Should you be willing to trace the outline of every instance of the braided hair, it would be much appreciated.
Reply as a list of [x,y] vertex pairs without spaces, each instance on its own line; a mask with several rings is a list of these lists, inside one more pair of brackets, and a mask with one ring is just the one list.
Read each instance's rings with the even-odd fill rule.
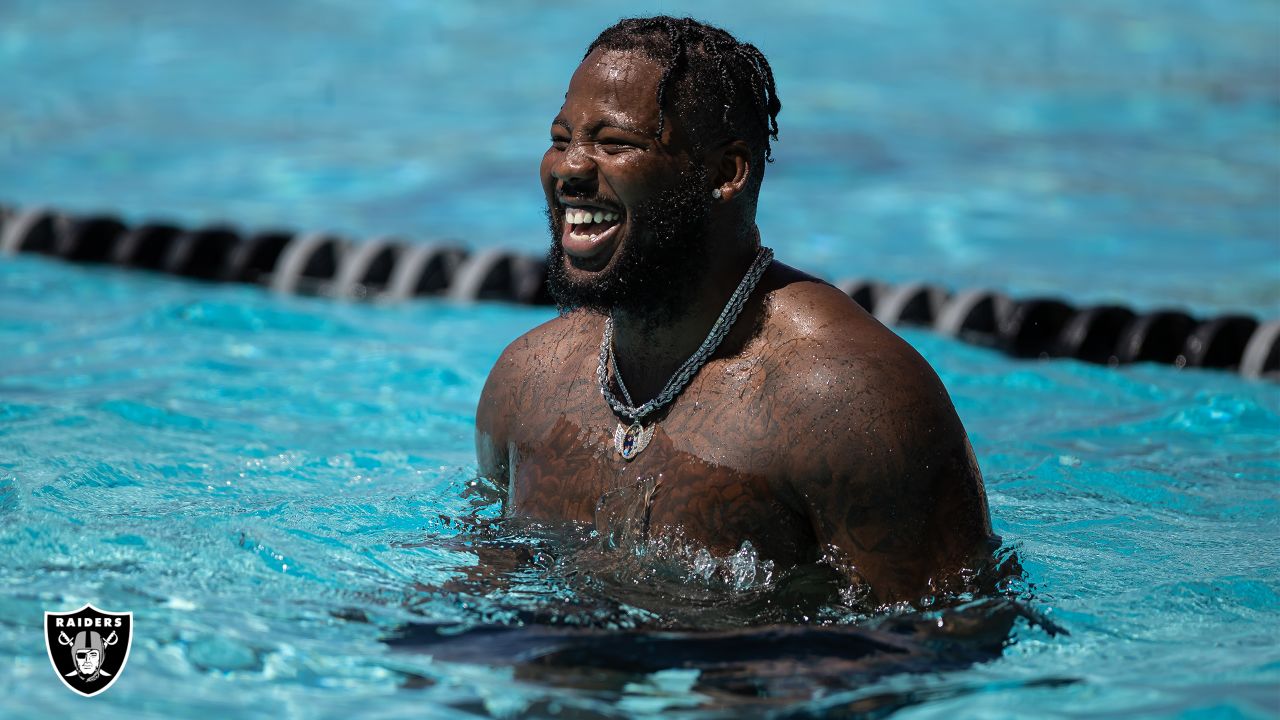
[[669,106],[690,129],[695,152],[701,154],[710,140],[742,139],[751,147],[755,160],[754,181],[758,183],[763,171],[761,160],[772,162],[770,138],[778,140],[777,116],[781,109],[771,68],[762,53],[753,45],[739,41],[726,31],[688,18],[664,16],[624,19],[603,31],[589,46],[583,59],[598,49],[620,51],[639,51],[664,67],[656,92],[659,111],[657,135],[661,136]]

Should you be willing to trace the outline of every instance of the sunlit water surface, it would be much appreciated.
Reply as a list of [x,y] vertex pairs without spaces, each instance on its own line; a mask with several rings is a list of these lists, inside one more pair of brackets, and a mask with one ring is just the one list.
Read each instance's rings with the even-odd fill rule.
[[[1280,671],[1280,535],[1277,531],[1275,433],[1280,417],[1276,387],[1226,375],[1144,366],[1113,370],[1066,361],[1021,362],[925,333],[907,333],[948,385],[986,473],[994,526],[1026,566],[1031,614],[1046,617],[1048,627],[1000,607],[909,617],[890,638],[883,623],[828,613],[779,636],[734,631],[774,612],[758,602],[776,578],[749,557],[658,562],[608,553],[588,529],[510,528],[488,539],[467,532],[459,519],[494,514],[473,485],[473,409],[486,372],[506,342],[551,312],[495,305],[455,306],[430,301],[386,308],[270,295],[256,288],[206,285],[22,257],[0,267],[0,577],[0,691],[6,715],[33,718],[83,711],[86,703],[63,688],[48,665],[41,633],[43,611],[75,609],[85,602],[135,614],[136,638],[127,670],[115,686],[91,702],[95,717],[462,716],[738,716],[746,710],[864,712],[901,708],[902,717],[1112,715],[1262,717],[1274,710]],[[912,634],[939,619],[962,640],[912,645]],[[645,629],[713,627],[701,641]],[[885,637],[907,650],[883,653]]]
[[[1264,717],[1280,713],[1280,534],[1276,511],[1278,390],[1226,374],[1015,361],[918,331],[906,333],[945,379],[985,469],[994,525],[1027,572],[1009,591],[1021,604],[989,603],[922,615],[860,617],[851,604],[771,605],[777,584],[814,585],[753,561],[749,547],[729,558],[608,548],[589,529],[510,526],[477,535],[465,519],[495,514],[474,481],[473,411],[485,374],[503,346],[550,311],[426,302],[394,307],[344,305],[19,258],[0,261],[0,715],[127,717],[713,716],[890,713],[905,717],[1115,716]],[[1280,316],[1280,140],[1276,5],[1268,0],[1085,3],[909,0],[747,6],[737,1],[627,5],[507,2],[499,14],[472,3],[187,3],[0,0],[0,201],[206,222],[455,238],[470,246],[542,251],[541,202],[534,175],[549,124],[580,51],[598,29],[625,13],[694,12],[758,44],[774,63],[785,111],[761,206],[761,231],[783,260],[831,278],[864,276],[1059,294],[1071,299]],[[41,613],[89,603],[136,613],[137,635],[126,673],[105,695],[85,702],[60,686],[44,654]],[[743,630],[779,618],[799,622],[789,630]]]
[[457,0],[374,3],[352,0],[292,3],[231,0],[209,3],[0,0],[0,201],[119,212],[132,222],[161,215],[186,223],[217,222],[339,231],[361,238],[387,233],[541,252],[545,244],[537,166],[571,73],[594,34],[624,15],[663,12],[717,22],[760,47],[774,67],[782,107],[780,140],[762,192],[761,232],[782,257],[830,279],[863,276],[1064,295],[1078,301],[1115,301],[1147,308],[1174,303],[1205,312],[1240,311],[1280,317],[1280,132],[1280,54],[1274,50],[1280,11],[1272,0],[1112,0],[1063,4],[1056,0],[792,0],[784,5],[727,0],[570,3],[520,0],[494,5]]

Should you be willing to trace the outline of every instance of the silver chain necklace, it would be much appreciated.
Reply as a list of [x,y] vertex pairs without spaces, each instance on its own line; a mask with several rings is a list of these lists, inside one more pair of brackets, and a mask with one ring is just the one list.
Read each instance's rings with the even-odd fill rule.
[[[644,419],[674,401],[724,340],[773,258],[773,250],[761,247],[751,266],[740,282],[700,347],[679,367],[656,397],[636,407],[618,371],[613,350],[613,316],[607,317],[600,347],[597,379],[603,396],[614,412],[629,421],[629,425],[618,424],[613,435],[614,447],[624,460],[630,461],[646,448],[656,428],[656,423],[645,426]],[[610,386],[609,376],[610,370],[626,402],[618,400]]]

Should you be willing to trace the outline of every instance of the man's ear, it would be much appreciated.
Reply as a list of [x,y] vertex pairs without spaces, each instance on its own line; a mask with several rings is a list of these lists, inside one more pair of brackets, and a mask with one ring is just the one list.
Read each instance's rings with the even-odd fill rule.
[[717,154],[718,160],[714,169],[714,180],[713,191],[717,189],[720,191],[719,199],[724,202],[728,202],[745,190],[752,170],[752,155],[750,147],[743,140],[733,140],[721,147]]

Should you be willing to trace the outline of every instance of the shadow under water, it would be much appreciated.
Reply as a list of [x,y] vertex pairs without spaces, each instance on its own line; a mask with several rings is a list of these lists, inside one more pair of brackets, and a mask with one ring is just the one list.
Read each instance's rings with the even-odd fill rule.
[[[543,625],[479,625],[459,632],[456,626],[431,623],[404,624],[384,640],[396,651],[430,654],[436,661],[512,667],[518,680],[578,690],[621,692],[658,674],[677,669],[695,673],[687,691],[702,696],[704,708],[750,705],[780,707],[866,686],[886,676],[907,673],[935,673],[964,668],[1000,657],[1018,619],[1039,622],[1021,603],[1006,599],[987,599],[938,612],[902,614],[858,625],[784,625],[704,631],[620,630]],[[859,701],[859,712],[913,705],[916,692],[882,694]]]
[[[1032,592],[1011,548],[995,551],[990,562],[967,575],[963,589],[926,597],[916,603],[874,607],[832,558],[781,570],[759,556],[747,541],[732,555],[717,557],[674,533],[641,537],[629,531],[624,512],[595,527],[574,523],[536,523],[513,518],[474,517],[450,521],[464,532],[426,543],[464,551],[478,562],[455,569],[455,578],[438,586],[417,586],[405,606],[428,619],[391,627],[382,640],[396,652],[429,655],[432,661],[512,668],[514,678],[537,686],[619,695],[673,671],[685,678],[682,692],[703,711],[758,709],[772,713],[813,715],[815,698],[833,700],[889,676],[959,670],[1000,657],[1020,624],[1053,635],[1065,632],[1034,610]],[[965,689],[881,691],[824,707],[821,716],[875,715]],[[437,610],[444,604],[470,608],[466,621],[441,622]]]

